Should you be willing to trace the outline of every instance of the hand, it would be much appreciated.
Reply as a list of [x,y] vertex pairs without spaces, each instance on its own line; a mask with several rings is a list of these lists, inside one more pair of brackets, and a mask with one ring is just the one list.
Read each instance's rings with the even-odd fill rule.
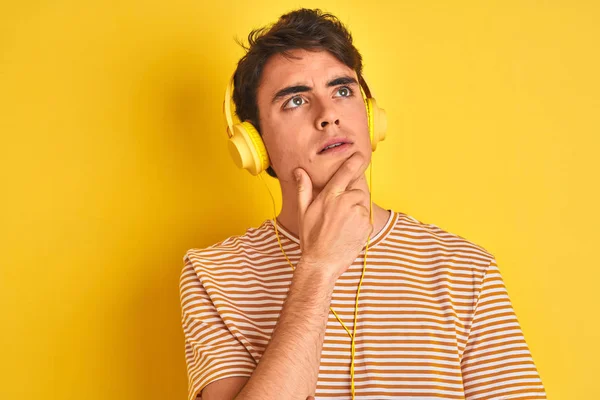
[[373,229],[370,219],[370,205],[369,194],[364,190],[357,188],[357,183],[364,178],[364,173],[368,165],[364,157],[358,151],[346,160],[327,183],[321,192],[313,200],[312,182],[308,174],[302,168],[298,168],[294,171],[300,177],[297,181],[298,195],[298,221],[300,241],[302,253],[300,262],[307,266],[313,265],[319,268],[325,268],[335,280],[346,271],[361,251]]

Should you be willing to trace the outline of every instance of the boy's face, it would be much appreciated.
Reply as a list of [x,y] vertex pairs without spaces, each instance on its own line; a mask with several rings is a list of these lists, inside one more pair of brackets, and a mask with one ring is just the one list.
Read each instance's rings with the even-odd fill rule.
[[[281,182],[293,182],[293,170],[299,166],[309,174],[315,188],[322,188],[346,159],[356,152],[360,152],[366,161],[370,161],[371,151],[366,110],[355,71],[344,64],[327,51],[314,52],[298,49],[289,53],[296,58],[287,58],[279,54],[273,56],[265,63],[257,93],[257,99],[262,137],[270,157],[271,164]],[[330,140],[340,138],[335,142],[346,142],[343,146],[322,152],[323,148]]]

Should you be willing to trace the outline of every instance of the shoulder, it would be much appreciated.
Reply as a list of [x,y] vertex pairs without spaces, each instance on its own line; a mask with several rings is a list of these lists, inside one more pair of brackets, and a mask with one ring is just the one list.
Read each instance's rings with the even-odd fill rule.
[[198,273],[202,270],[210,269],[214,270],[229,264],[250,261],[257,257],[279,251],[277,241],[273,233],[273,226],[271,220],[265,220],[260,226],[248,228],[243,234],[231,236],[207,247],[201,248],[189,248],[182,259],[188,268],[192,268]]
[[486,268],[494,259],[494,255],[483,246],[475,242],[430,222],[425,222],[405,213],[398,212],[398,221],[393,233],[397,235],[404,240],[411,246],[419,250],[427,251],[430,255],[435,254],[446,259],[451,259],[465,261],[471,264]]

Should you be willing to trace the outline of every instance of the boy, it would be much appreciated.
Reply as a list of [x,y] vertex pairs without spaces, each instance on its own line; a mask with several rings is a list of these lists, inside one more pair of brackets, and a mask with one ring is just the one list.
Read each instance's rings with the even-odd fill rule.
[[248,399],[346,399],[355,397],[366,399],[546,399],[545,391],[511,305],[494,256],[481,247],[432,224],[423,223],[406,214],[381,207],[370,201],[370,192],[364,175],[374,149],[372,126],[362,94],[362,60],[348,31],[333,15],[302,9],[283,15],[275,25],[251,32],[247,54],[241,59],[234,75],[233,98],[238,116],[257,130],[268,154],[268,173],[279,179],[283,201],[278,217],[205,249],[191,249],[185,254],[181,283],[182,322],[185,335],[190,400],[200,396],[203,400]]

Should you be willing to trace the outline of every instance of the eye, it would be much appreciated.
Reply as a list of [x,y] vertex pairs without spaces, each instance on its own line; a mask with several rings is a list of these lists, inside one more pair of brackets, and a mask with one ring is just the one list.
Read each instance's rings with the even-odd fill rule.
[[343,86],[338,89],[337,93],[341,93],[341,97],[350,97],[353,95],[353,91],[347,86]]
[[298,96],[294,96],[296,97],[293,97],[285,103],[283,108],[286,109],[290,109],[297,108],[305,103],[305,101],[302,97]]

